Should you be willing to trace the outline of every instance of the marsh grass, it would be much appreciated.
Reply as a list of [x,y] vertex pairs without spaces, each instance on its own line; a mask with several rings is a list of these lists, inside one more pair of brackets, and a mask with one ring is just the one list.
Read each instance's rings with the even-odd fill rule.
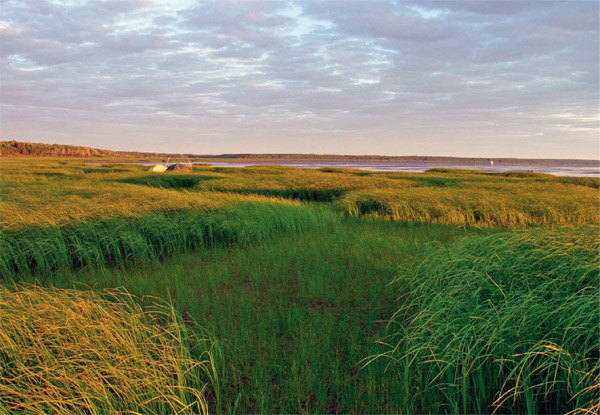
[[339,212],[351,216],[369,216],[399,221],[493,227],[525,227],[533,225],[572,224],[593,224],[598,222],[598,192],[587,186],[576,186],[559,184],[551,182],[537,186],[532,183],[511,183],[511,184],[476,182],[476,185],[463,185],[459,179],[437,178],[428,178],[417,181],[416,186],[399,189],[383,189],[375,188],[368,190],[352,191],[335,203],[335,207]]
[[539,174],[494,174],[446,169],[433,170],[427,173],[393,173],[359,172],[348,169],[335,169],[305,170],[279,167],[273,168],[262,167],[227,171],[222,180],[200,183],[199,189],[246,195],[274,196],[303,201],[329,202],[339,213],[350,216],[368,216],[398,221],[451,224],[464,226],[507,227],[523,227],[546,224],[593,224],[598,222],[600,198],[597,191],[599,178],[568,178]]
[[[394,373],[386,372],[384,361],[362,370],[359,363],[365,356],[386,350],[376,340],[385,334],[385,321],[397,308],[395,287],[388,284],[395,275],[398,262],[421,256],[421,246],[432,240],[448,240],[464,233],[461,229],[439,225],[406,224],[377,220],[345,218],[324,228],[281,234],[247,245],[235,244],[179,253],[160,261],[149,261],[121,269],[99,267],[57,272],[39,279],[48,284],[69,288],[83,283],[95,290],[121,286],[140,298],[147,294],[170,299],[181,314],[194,320],[214,334],[221,346],[223,360],[216,357],[218,378],[216,389],[220,400],[208,401],[212,413],[403,413],[402,384]],[[35,281],[35,277],[21,277],[26,281]]]
[[390,350],[382,355],[390,359],[391,370],[404,380],[405,407],[409,412],[454,413],[597,413],[599,406],[600,369],[598,328],[600,324],[598,295],[599,277],[599,245],[597,228],[541,229],[479,237],[466,237],[448,247],[438,246],[432,248],[425,262],[403,270],[396,282],[403,296],[400,307],[390,322],[393,334],[388,340]]
[[230,188],[226,190],[232,193],[246,195],[257,195],[271,197],[276,197],[293,200],[312,202],[330,202],[334,201],[340,197],[346,192],[342,189],[326,189],[304,188],[254,188],[250,189],[242,188]]
[[311,229],[326,229],[327,225],[340,220],[332,211],[323,208],[280,203],[244,203],[225,208],[215,212],[207,212],[200,210],[188,210],[166,213],[155,213],[129,220],[117,219],[77,223],[56,227],[24,227],[13,230],[0,231],[0,274],[6,278],[13,278],[20,275],[42,274],[72,268],[95,266],[130,266],[147,260],[163,258],[176,252],[219,245],[246,244],[259,241],[275,234],[301,232]]
[[[209,341],[192,334],[172,307],[162,303],[155,303],[153,307],[141,308],[132,296],[121,290],[98,293],[69,289],[42,288],[29,285],[19,285],[11,287],[0,286],[0,411],[22,412],[30,414],[58,413],[62,414],[155,413],[187,414],[192,413],[209,413],[206,395],[211,387],[209,380],[214,376]],[[191,352],[194,347],[199,358],[193,358]]]
[[130,165],[91,167],[78,160],[43,160],[3,159],[0,213],[0,225],[5,229],[29,225],[42,226],[57,226],[77,221],[92,221],[110,218],[132,218],[157,211],[166,212],[188,209],[212,211],[237,203],[261,200],[279,204],[282,199],[328,203],[339,213],[350,216],[371,216],[390,220],[458,225],[521,227],[544,224],[598,224],[599,209],[598,178],[568,178],[537,174],[494,174],[446,169],[437,169],[424,173],[385,173],[356,171],[349,169],[326,169],[316,170],[274,166],[259,166],[243,168],[225,168],[197,167],[193,173],[178,173],[148,174],[145,166]]
[[[589,287],[597,287],[597,241],[592,230],[574,225],[598,224],[599,198],[596,178],[579,180],[542,175],[501,175],[469,171],[439,170],[421,174],[362,172],[345,169],[306,170],[274,166],[243,168],[195,167],[193,173],[148,174],[147,167],[128,165],[88,166],[80,160],[2,160],[0,195],[0,272],[3,278],[71,289],[82,281],[94,290],[123,286],[147,305],[147,294],[170,299],[190,332],[194,319],[216,334],[209,354],[195,347],[189,353],[200,361],[209,359],[202,380],[210,385],[205,401],[211,411],[221,413],[449,413],[597,411],[598,346],[593,328],[598,326],[598,303]],[[460,234],[467,234],[457,245],[426,248],[432,240],[448,242]],[[386,335],[384,321],[394,314],[388,346],[374,342]],[[367,356],[384,356],[391,360],[377,359],[361,370],[360,362]],[[62,301],[69,308],[69,299],[57,292],[56,310]],[[503,228],[525,228],[492,236]],[[398,263],[411,267],[396,275]],[[41,384],[20,377],[33,388]],[[560,224],[569,225],[558,231],[549,228]],[[148,391],[159,402],[164,395]],[[388,361],[395,362],[391,370],[385,371]],[[111,412],[104,405],[97,413]],[[155,411],[172,412],[164,406]]]

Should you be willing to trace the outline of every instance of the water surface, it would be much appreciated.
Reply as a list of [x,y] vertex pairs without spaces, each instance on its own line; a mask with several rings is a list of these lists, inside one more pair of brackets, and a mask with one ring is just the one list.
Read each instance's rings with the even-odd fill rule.
[[[216,167],[241,167],[265,165],[278,165],[302,168],[347,168],[383,172],[424,172],[430,169],[437,168],[463,169],[478,170],[486,172],[525,172],[532,171],[536,173],[543,173],[561,176],[600,177],[600,165],[596,167],[524,165],[496,164],[492,170],[491,165],[475,164],[442,163],[424,162],[386,162],[352,161],[221,161],[217,162],[192,162],[192,164],[209,165]],[[157,164],[156,162],[90,162],[89,165],[118,164],[133,164],[149,166]]]

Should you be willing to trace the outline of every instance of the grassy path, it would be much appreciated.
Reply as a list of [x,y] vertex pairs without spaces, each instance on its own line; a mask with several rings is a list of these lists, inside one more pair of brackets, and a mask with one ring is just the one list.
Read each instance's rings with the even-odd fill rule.
[[247,247],[218,247],[174,256],[162,262],[153,262],[127,270],[85,270],[55,274],[43,283],[69,287],[78,281],[96,288],[124,286],[133,294],[171,298],[180,311],[211,331],[221,343],[223,354],[219,392],[220,409],[229,412],[315,412],[319,413],[378,412],[400,412],[404,401],[399,379],[384,371],[385,362],[381,360],[361,371],[359,361],[383,350],[375,341],[384,335],[386,321],[397,309],[397,292],[388,283],[395,277],[398,263],[418,258],[423,244],[433,240],[447,240],[461,232],[456,228],[437,225],[411,225],[382,221],[347,219],[325,232],[311,231],[271,239]]

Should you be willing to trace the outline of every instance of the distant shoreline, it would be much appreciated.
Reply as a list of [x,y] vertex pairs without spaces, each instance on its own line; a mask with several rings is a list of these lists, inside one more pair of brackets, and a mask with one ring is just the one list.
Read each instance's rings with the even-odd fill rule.
[[340,155],[260,155],[248,155],[241,157],[235,157],[239,155],[222,155],[209,157],[203,156],[187,156],[195,161],[236,162],[280,162],[284,163],[295,162],[359,162],[382,163],[404,163],[437,164],[475,165],[479,166],[484,165],[490,165],[492,160],[495,165],[503,165],[518,166],[523,165],[532,166],[536,165],[543,166],[588,167],[600,167],[600,160],[562,159],[532,159],[510,158],[472,158],[433,156],[362,156]]
[[228,155],[207,156],[185,155],[130,156],[126,155],[96,156],[45,156],[14,154],[0,155],[0,158],[22,158],[75,159],[80,159],[92,162],[108,163],[112,162],[137,164],[141,162],[164,162],[168,159],[173,162],[190,160],[195,163],[209,163],[213,162],[226,163],[269,163],[274,164],[307,163],[313,162],[322,163],[373,163],[382,165],[402,163],[425,165],[436,165],[440,164],[462,166],[490,166],[493,160],[496,167],[505,166],[527,166],[600,168],[600,160],[544,159],[494,158],[469,158],[447,157],[419,157],[389,156],[382,158],[359,156],[350,156],[312,157],[308,156],[296,157],[265,157],[261,155],[252,155],[248,157],[232,157]]
[[541,159],[494,157],[459,157],[437,156],[417,156],[351,155],[317,154],[297,154],[275,153],[252,154],[248,153],[226,154],[213,155],[209,154],[175,153],[158,153],[106,150],[77,146],[56,144],[33,143],[14,141],[0,141],[0,157],[34,157],[98,159],[106,161],[111,160],[135,159],[141,161],[155,161],[170,158],[174,161],[188,158],[198,162],[275,162],[279,163],[302,162],[353,162],[390,163],[448,164],[465,166],[474,165],[490,165],[492,160],[497,165],[524,166],[585,167],[600,167],[600,160],[584,159]]

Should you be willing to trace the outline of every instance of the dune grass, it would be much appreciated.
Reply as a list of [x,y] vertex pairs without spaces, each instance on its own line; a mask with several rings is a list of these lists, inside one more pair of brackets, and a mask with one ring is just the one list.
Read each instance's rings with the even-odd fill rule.
[[[141,308],[132,296],[123,291],[96,293],[85,290],[44,288],[28,285],[19,285],[8,288],[0,285],[0,412],[7,413],[49,414],[168,413],[173,414],[208,413],[207,394],[213,374],[209,341],[191,333],[173,308],[164,304],[156,304],[152,307]],[[192,357],[191,347],[198,347],[199,358]]]
[[479,237],[467,237],[447,247],[433,246],[425,262],[404,270],[396,280],[403,297],[399,308],[391,321],[390,350],[381,356],[390,358],[391,370],[404,380],[405,409],[409,412],[446,413],[598,413],[600,406],[598,391],[600,384],[600,342],[598,334],[600,305],[598,299],[600,255],[597,228],[569,228],[541,229]]

